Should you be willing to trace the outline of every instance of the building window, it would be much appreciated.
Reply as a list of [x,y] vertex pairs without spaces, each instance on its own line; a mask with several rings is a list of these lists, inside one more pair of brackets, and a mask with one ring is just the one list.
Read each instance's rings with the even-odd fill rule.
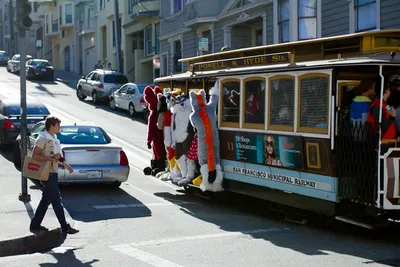
[[256,29],[255,36],[256,46],[262,46],[263,44],[263,31],[262,29],[258,29],[257,31]]
[[298,36],[299,40],[310,39],[317,38],[317,0],[298,0]]
[[176,13],[181,12],[182,10],[182,0],[172,0],[172,5],[173,3],[172,8],[173,14]]
[[63,21],[62,20],[63,15],[62,11],[63,9],[62,10],[62,5],[60,5],[59,8],[59,25],[62,25]]
[[179,40],[174,42],[174,53],[173,57],[174,67],[174,71],[175,73],[182,72],[182,64],[177,60],[181,59],[182,55],[182,50],[181,41]]
[[374,29],[376,28],[376,17],[377,15],[376,0],[355,0],[356,23],[356,30],[359,31]]
[[37,2],[33,2],[33,12],[37,13],[35,12],[37,12],[39,7],[39,3]]
[[212,41],[211,30],[207,30],[207,31],[202,32],[202,38],[207,38],[208,42],[208,51],[204,51],[203,54],[208,54],[212,53]]
[[289,42],[289,33],[290,9],[290,5],[289,0],[281,0],[277,3],[279,3],[278,7],[279,13],[278,19],[279,33],[279,42],[283,43],[284,42]]
[[73,22],[73,5],[71,4],[65,4],[65,23],[68,24],[72,24]]
[[159,54],[160,52],[160,42],[159,38],[160,34],[160,23],[156,23],[158,24],[155,24],[155,44],[156,52],[154,53]]
[[152,53],[152,25],[145,27],[145,56],[150,56]]
[[268,129],[273,130],[289,131],[293,131],[294,127],[295,91],[295,77],[288,75],[277,75],[269,78],[269,95],[268,99],[269,113],[269,118]]
[[223,96],[221,106],[222,104],[221,124],[222,126],[235,127],[239,127],[240,111],[240,102],[241,84],[239,79],[226,79],[221,82],[222,94]]

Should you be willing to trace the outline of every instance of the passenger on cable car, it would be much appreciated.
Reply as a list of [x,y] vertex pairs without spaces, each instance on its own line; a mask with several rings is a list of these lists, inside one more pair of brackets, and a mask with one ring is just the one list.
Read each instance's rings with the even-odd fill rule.
[[389,148],[394,146],[396,144],[395,139],[400,140],[399,136],[396,130],[395,120],[396,116],[396,109],[389,105],[388,102],[391,95],[391,80],[392,76],[390,76],[388,80],[389,81],[385,81],[384,86],[385,90],[383,96],[382,107],[380,107],[380,98],[378,97],[375,98],[370,107],[368,114],[368,122],[372,128],[372,133],[377,135],[379,119],[380,108],[382,108],[381,138],[382,140],[381,153],[383,154],[387,152]]
[[260,115],[259,117],[260,107],[260,101],[259,92],[256,88],[252,88],[248,91],[250,92],[248,99],[246,101],[246,122],[249,123],[256,123],[260,121]]
[[269,135],[266,135],[264,138],[264,164],[268,165],[279,166],[283,166],[282,162],[279,159],[277,154],[277,150],[275,142],[274,137]]
[[353,127],[364,127],[368,119],[368,112],[372,101],[370,97],[374,94],[374,90],[376,81],[369,79],[365,79],[361,81],[361,82],[356,92],[356,97],[352,101],[350,108],[350,117]]

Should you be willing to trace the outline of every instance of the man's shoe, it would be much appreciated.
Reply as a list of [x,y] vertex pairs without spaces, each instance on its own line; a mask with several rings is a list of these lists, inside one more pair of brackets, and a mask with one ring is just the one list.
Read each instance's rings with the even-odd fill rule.
[[30,226],[30,231],[49,231],[48,228],[44,227],[45,226],[40,226],[35,228],[31,227]]
[[61,232],[64,234],[72,234],[70,235],[75,234],[79,232],[79,230],[75,229],[70,226],[69,227],[67,230]]

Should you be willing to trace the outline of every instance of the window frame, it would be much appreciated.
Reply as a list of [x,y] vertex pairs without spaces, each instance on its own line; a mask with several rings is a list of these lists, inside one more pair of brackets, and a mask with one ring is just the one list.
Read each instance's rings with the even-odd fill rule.
[[[288,19],[286,20],[281,20],[281,14],[280,10],[281,4],[283,1],[288,1],[289,9],[290,10],[291,5],[291,1],[289,0],[278,0],[277,3],[277,8],[278,14],[277,14],[278,38],[278,43],[286,43],[291,41],[290,34],[290,24],[291,12],[289,11]],[[286,22],[289,24],[288,31],[289,29],[288,35],[289,39],[286,41],[282,41],[282,39],[281,24],[285,22]]]
[[[298,89],[297,87],[298,87],[296,83],[297,77],[297,75],[290,74],[286,73],[282,73],[270,75],[267,79],[268,82],[267,93],[268,94],[266,112],[267,120],[266,129],[269,130],[277,131],[290,132],[295,132],[295,127],[297,118],[296,117],[297,110],[296,105],[296,97]],[[271,87],[272,82],[280,79],[293,79],[294,85],[294,97],[295,97],[293,109],[294,110],[293,119],[293,126],[281,125],[273,125],[269,122],[271,122],[271,114],[270,110],[271,106],[271,102],[272,98],[271,95],[272,89],[271,91],[272,85]]]
[[[242,88],[242,84],[243,78],[239,76],[233,77],[225,77],[220,79],[219,82],[219,88],[223,89],[223,84],[227,82],[239,82],[240,90],[240,97],[239,101],[240,105],[239,110],[239,121],[237,122],[227,122],[222,120],[223,114],[223,110],[222,110],[224,106],[223,99],[224,101],[223,97],[221,97],[220,96],[219,103],[219,126],[222,127],[226,127],[235,128],[239,129],[242,128],[242,111],[241,111],[243,99]],[[221,91],[221,96],[222,96],[222,89]]]
[[[244,77],[241,80],[241,88],[240,92],[241,104],[241,112],[240,110],[241,115],[241,119],[240,120],[241,124],[241,128],[250,129],[258,129],[263,130],[265,129],[266,121],[266,112],[265,107],[266,109],[267,93],[267,80],[265,76],[261,76],[253,75],[255,76],[250,76]],[[245,108],[246,100],[244,96],[246,95],[246,90],[245,83],[249,81],[255,81],[253,80],[259,81],[263,81],[264,83],[264,91],[265,89],[264,98],[264,123],[260,124],[261,123],[249,123],[245,122],[245,118],[246,118],[245,114],[246,110]],[[243,93],[243,98],[242,96]]]
[[[315,16],[300,16],[300,1],[302,0],[297,0],[297,39],[300,40],[309,40],[318,38],[318,1],[316,0],[315,3]],[[300,38],[300,20],[303,19],[307,19],[310,18],[315,18],[316,22],[315,26],[315,30],[316,36],[311,38],[303,38],[305,39]]]
[[[379,29],[379,27],[380,15],[378,14],[380,11],[380,4],[379,0],[374,0],[374,2],[367,3],[359,5],[357,5],[357,0],[353,0],[354,16],[354,28],[355,32],[361,32],[368,31],[372,30]],[[362,29],[358,29],[359,27],[358,22],[359,12],[358,12],[360,7],[362,7],[367,6],[375,4],[376,13],[375,22],[375,27],[373,27]]]
[[[144,39],[145,45],[144,49],[145,53],[145,57],[148,57],[152,55],[153,39],[153,29],[152,25],[149,25],[144,28]],[[148,29],[152,30],[150,34],[148,34]],[[150,41],[150,52],[148,46],[149,44]]]
[[[298,73],[297,78],[297,116],[296,121],[297,119],[297,125],[296,132],[303,133],[308,134],[306,133],[315,134],[330,135],[331,112],[332,102],[331,100],[332,96],[332,75],[324,72],[320,72],[306,72]],[[328,80],[327,107],[327,121],[326,119],[327,128],[318,128],[312,127],[300,126],[301,116],[301,80],[302,80],[308,78],[327,78]]]

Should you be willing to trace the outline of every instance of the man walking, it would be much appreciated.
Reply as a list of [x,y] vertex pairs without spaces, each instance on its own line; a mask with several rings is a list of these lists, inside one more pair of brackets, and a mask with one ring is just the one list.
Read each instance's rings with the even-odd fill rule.
[[[40,225],[41,224],[46,213],[48,207],[51,202],[53,209],[60,224],[62,233],[67,234],[74,234],[80,232],[73,228],[68,224],[67,224],[61,200],[61,194],[59,190],[58,177],[58,168],[54,166],[49,175],[48,181],[44,182],[44,186],[41,200],[38,206],[35,214],[31,221],[30,228],[31,231],[36,231],[40,230],[47,231],[48,229]],[[32,158],[35,160],[43,162],[49,160],[56,160],[71,173],[74,171],[61,155],[61,147],[56,135],[59,131],[61,121],[56,117],[51,115],[46,118],[45,125],[46,131],[43,131],[35,142]]]

